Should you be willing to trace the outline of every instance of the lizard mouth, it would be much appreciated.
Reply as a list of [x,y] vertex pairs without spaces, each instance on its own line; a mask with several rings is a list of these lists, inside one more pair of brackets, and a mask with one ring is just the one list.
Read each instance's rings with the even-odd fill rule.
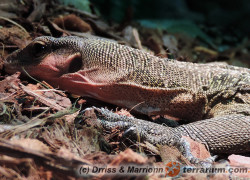
[[[59,78],[59,77],[67,75],[76,73],[82,69],[82,58],[80,53],[68,54],[70,55],[56,54],[52,53],[48,55],[41,61],[41,63],[36,66],[37,71],[31,74],[35,74],[38,76],[42,76],[47,77],[46,79],[50,80],[50,78],[48,77],[55,78]],[[39,73],[37,72],[40,71]]]
[[22,49],[19,49],[15,51],[9,55],[7,57],[4,62],[4,63],[9,64],[17,64],[17,57],[19,53],[20,53]]
[[[17,50],[5,59],[4,64],[4,68],[6,72],[12,74],[16,72],[17,71],[21,71],[22,73],[22,67],[27,70],[31,75],[34,74],[43,74],[45,75],[49,73],[50,74],[54,77],[58,77],[67,74],[75,73],[81,70],[83,64],[82,62],[82,58],[80,53],[75,53],[67,56],[63,55],[56,55],[52,53],[47,55],[43,59],[40,63],[36,65],[30,64],[23,64],[21,60],[19,59],[18,55],[20,52],[20,50]],[[27,57],[27,59],[32,59],[32,57]]]
[[19,62],[16,60],[17,58],[18,53],[22,50],[17,50],[15,51],[4,60],[4,70],[9,73],[12,74],[19,70],[21,70],[20,66],[21,66]]

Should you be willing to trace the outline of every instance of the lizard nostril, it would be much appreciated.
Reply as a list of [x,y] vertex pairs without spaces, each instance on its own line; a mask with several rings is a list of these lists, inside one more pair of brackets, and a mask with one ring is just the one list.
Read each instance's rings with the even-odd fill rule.
[[68,72],[69,73],[73,73],[79,71],[82,67],[82,60],[81,56],[75,56],[74,59],[73,58],[69,65]]

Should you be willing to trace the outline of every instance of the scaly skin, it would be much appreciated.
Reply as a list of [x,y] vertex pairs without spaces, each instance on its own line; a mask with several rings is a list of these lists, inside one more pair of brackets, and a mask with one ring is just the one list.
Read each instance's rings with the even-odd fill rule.
[[219,153],[233,153],[250,152],[250,99],[249,95],[250,91],[250,69],[225,65],[207,64],[196,64],[161,58],[154,56],[142,51],[101,39],[93,38],[65,37],[56,39],[51,37],[39,37],[24,49],[15,52],[6,59],[5,66],[7,72],[12,73],[16,71],[21,71],[20,67],[23,66],[28,73],[32,76],[45,80],[52,85],[76,94],[94,98],[139,112],[144,114],[151,115],[161,114],[180,119],[187,120],[192,123],[175,128],[166,127],[145,121],[136,124],[139,120],[134,119],[126,126],[117,119],[111,122],[109,117],[102,121],[103,126],[111,128],[115,125],[121,128],[129,129],[135,132],[135,127],[145,139],[151,141],[152,143],[173,144],[172,141],[176,142],[180,142],[183,135],[188,136],[207,145],[212,152]]

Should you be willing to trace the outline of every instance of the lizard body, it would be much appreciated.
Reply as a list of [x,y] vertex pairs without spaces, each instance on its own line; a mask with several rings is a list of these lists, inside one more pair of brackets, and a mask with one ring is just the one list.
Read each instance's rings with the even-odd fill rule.
[[[147,131],[144,135],[154,143],[162,142],[168,144],[172,135],[177,138],[181,135],[187,135],[194,139],[207,144],[213,152],[222,153],[226,151],[231,152],[250,152],[250,146],[249,134],[250,124],[250,69],[237,67],[226,65],[204,64],[199,64],[159,58],[148,53],[109,41],[95,38],[64,37],[62,38],[40,37],[31,42],[25,49],[16,51],[7,58],[5,64],[6,71],[12,73],[18,70],[22,72],[21,65],[32,76],[45,80],[54,86],[82,96],[87,96],[120,106],[128,108],[147,115],[153,115],[160,114],[186,120],[193,123],[179,127],[173,130],[163,126],[163,128],[149,124],[151,123],[144,121],[145,128],[141,129]],[[155,129],[157,127],[160,132],[154,139],[155,134],[145,129]],[[220,129],[212,128],[220,122]],[[159,140],[159,137],[165,137],[165,140]],[[221,141],[219,140],[223,133],[224,135]],[[235,128],[232,132],[231,125]],[[195,122],[199,120],[205,121]]]

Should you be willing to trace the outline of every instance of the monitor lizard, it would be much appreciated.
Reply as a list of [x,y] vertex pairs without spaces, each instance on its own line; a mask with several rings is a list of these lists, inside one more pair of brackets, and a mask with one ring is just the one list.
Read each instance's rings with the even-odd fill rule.
[[57,38],[43,36],[35,39],[26,47],[11,54],[5,61],[5,70],[10,73],[22,70],[21,66],[32,76],[45,80],[52,85],[75,94],[90,97],[122,107],[127,108],[146,115],[166,115],[190,122],[190,123],[173,128],[147,121],[115,114],[107,110],[95,108],[100,114],[99,118],[102,125],[107,128],[118,127],[133,133],[138,134],[146,140],[155,144],[183,144],[183,136],[188,136],[194,140],[206,144],[212,153],[241,153],[250,152],[250,69],[227,65],[211,64],[198,64],[157,57],[146,52],[139,50],[110,41],[99,38],[82,38],[73,36]]

